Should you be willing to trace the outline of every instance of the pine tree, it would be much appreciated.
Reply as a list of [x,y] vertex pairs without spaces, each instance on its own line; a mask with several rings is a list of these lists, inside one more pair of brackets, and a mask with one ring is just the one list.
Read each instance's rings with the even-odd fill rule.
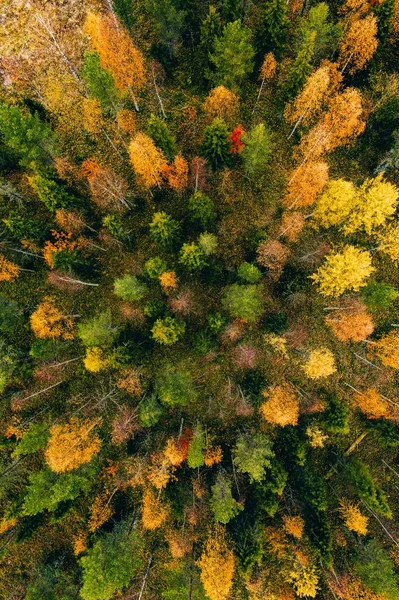
[[282,0],[272,0],[266,4],[263,15],[264,28],[262,32],[262,44],[264,47],[264,51],[271,50],[277,56],[279,56],[285,42],[289,25],[288,14],[288,8],[287,3]]
[[220,37],[216,38],[214,44],[214,52],[209,56],[214,66],[215,72],[212,78],[216,85],[222,85],[230,89],[238,87],[244,79],[250,75],[253,69],[254,50],[251,41],[252,36],[251,30],[241,24],[240,20],[226,24]]
[[312,62],[314,51],[316,36],[316,32],[312,31],[307,36],[292,65],[288,74],[288,79],[284,87],[283,92],[284,95],[288,100],[296,96],[303,86],[312,69]]

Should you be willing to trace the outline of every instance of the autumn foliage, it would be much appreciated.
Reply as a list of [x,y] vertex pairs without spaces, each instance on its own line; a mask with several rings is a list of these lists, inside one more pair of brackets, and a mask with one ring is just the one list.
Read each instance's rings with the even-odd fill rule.
[[101,447],[101,440],[95,432],[98,421],[80,421],[72,417],[68,423],[53,425],[50,430],[50,438],[45,451],[46,460],[51,469],[57,473],[61,473],[75,469],[81,465],[90,462],[93,456],[98,453]]

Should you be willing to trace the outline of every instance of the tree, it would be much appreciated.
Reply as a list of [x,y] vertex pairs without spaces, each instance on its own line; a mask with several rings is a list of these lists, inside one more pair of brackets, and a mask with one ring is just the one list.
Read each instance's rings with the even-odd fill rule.
[[231,154],[240,154],[245,146],[244,142],[242,140],[243,136],[245,133],[243,128],[241,124],[236,126],[228,137],[231,144],[230,150]]
[[372,317],[367,313],[366,308],[362,303],[357,303],[353,300],[350,300],[342,305],[342,309],[337,311],[326,317],[325,321],[331,328],[335,336],[341,341],[349,341],[358,342],[365,339],[374,332],[374,327]]
[[162,289],[165,294],[168,294],[172,292],[177,289],[178,285],[178,280],[175,271],[165,271],[159,275],[159,279]]
[[155,144],[163,153],[169,161],[173,160],[177,152],[176,139],[174,135],[172,135],[166,123],[160,118],[152,114],[148,122],[147,130],[150,137],[151,137]]
[[357,201],[357,191],[353,183],[342,179],[332,180],[328,183],[323,192],[319,197],[315,208],[313,212],[313,218],[323,227],[327,227],[341,225],[344,221],[348,220],[349,216],[356,209]]
[[148,488],[143,492],[142,507],[142,524],[145,530],[153,530],[158,528],[163,525],[168,516],[168,512],[166,507],[150,488]]
[[219,472],[216,479],[215,484],[211,487],[212,495],[210,502],[210,506],[213,512],[215,521],[219,523],[226,524],[239,514],[240,511],[243,510],[243,506],[238,503],[233,497],[231,489],[231,482],[229,477],[221,472]]
[[392,405],[390,405],[388,400],[381,395],[375,388],[369,388],[362,391],[357,391],[354,395],[355,402],[359,409],[371,419],[388,418],[391,411]]
[[225,309],[229,312],[232,317],[242,318],[251,323],[257,321],[262,314],[264,309],[262,299],[262,293],[260,285],[241,285],[236,283],[227,287],[222,302]]
[[165,405],[173,407],[184,406],[196,399],[197,394],[190,371],[168,366],[161,371],[156,381],[155,390],[160,401]]
[[288,248],[278,240],[265,240],[258,245],[257,252],[257,262],[262,266],[268,268],[273,277],[278,278],[281,273],[290,253]]
[[205,432],[201,424],[199,423],[195,426],[189,445],[187,460],[188,466],[191,468],[198,468],[204,464],[206,447],[206,437]]
[[18,278],[20,271],[21,270],[19,266],[5,258],[5,255],[0,254],[0,281],[11,282]]
[[248,435],[244,434],[240,434],[233,450],[233,462],[239,472],[247,473],[251,483],[262,480],[265,475],[266,468],[271,464],[270,459],[275,455],[271,448],[270,440],[263,434]]
[[192,194],[188,200],[188,210],[193,220],[199,223],[205,227],[214,221],[215,217],[214,203],[212,199],[201,191],[198,191]]
[[85,600],[110,600],[117,592],[121,592],[130,582],[142,565],[140,554],[142,546],[142,539],[128,522],[121,522],[114,527],[113,531],[103,534],[80,560],[83,571],[83,585],[80,591],[81,597]]
[[380,359],[384,365],[395,369],[399,369],[399,330],[391,330],[390,332],[383,336],[376,342],[371,342],[372,353]]
[[395,264],[399,264],[399,227],[396,225],[390,225],[392,226],[385,227],[383,231],[378,233],[378,239],[379,243],[378,250],[383,253],[387,255]]
[[331,296],[336,297],[341,296],[345,291],[350,290],[357,291],[362,287],[366,285],[366,280],[375,270],[371,263],[371,257],[369,252],[361,250],[351,245],[346,245],[341,252],[330,253],[326,258],[324,264],[310,278],[318,285],[320,293],[324,296],[329,297]]
[[222,85],[221,85],[212,89],[206,99],[203,105],[203,109],[208,118],[211,120],[218,118],[224,121],[228,121],[234,118],[238,112],[239,100],[236,94]]
[[144,298],[148,293],[148,289],[145,283],[142,283],[137,277],[127,274],[122,277],[114,280],[114,292],[116,295],[124,300],[132,302],[138,302]]
[[364,584],[376,594],[389,600],[396,600],[398,593],[398,578],[394,562],[384,548],[379,544],[377,540],[369,540],[367,544],[360,548],[358,556],[354,566],[354,569]]
[[255,284],[259,282],[262,277],[262,274],[259,268],[255,265],[247,262],[243,262],[239,267],[237,272],[240,279],[246,283]]
[[94,431],[100,420],[92,421],[80,421],[76,418],[72,418],[66,423],[53,425],[50,429],[50,437],[45,452],[46,461],[52,470],[57,473],[61,473],[75,469],[84,464],[90,462],[94,455],[98,453],[101,447],[101,440]]
[[110,71],[114,79],[116,88],[122,92],[129,92],[137,110],[138,110],[136,95],[144,85],[145,81],[145,67],[143,55],[134,45],[127,31],[121,25],[116,23],[112,16],[89,13],[85,24],[85,29],[91,40],[92,46],[99,55],[101,66],[105,69]]
[[204,587],[206,593],[210,600],[227,600],[231,591],[235,567],[235,560],[234,555],[227,542],[224,529],[220,526],[216,526],[209,536],[206,541],[200,558],[197,563],[201,571],[201,581]]
[[181,156],[177,155],[172,163],[165,168],[163,174],[164,178],[166,178],[169,186],[177,192],[181,192],[187,187],[188,181],[188,177],[189,169],[187,161]]
[[184,335],[185,331],[185,323],[177,320],[172,317],[166,317],[163,319],[157,319],[154,324],[151,330],[153,339],[159,343],[163,345],[171,345],[175,343]]
[[108,310],[98,314],[98,315],[87,321],[78,325],[78,334],[84,345],[88,347],[96,346],[101,347],[108,347],[112,345],[118,333],[118,328],[112,324],[112,319],[110,311]]
[[169,50],[172,55],[176,53],[177,49],[184,28],[187,13],[183,10],[178,10],[171,0],[145,0],[145,6],[151,17],[155,31],[161,44],[164,44]]
[[364,535],[367,533],[367,529],[368,517],[364,516],[359,509],[357,505],[347,500],[344,499],[340,501],[340,513],[347,527],[359,535]]
[[302,213],[296,211],[294,212],[284,212],[282,216],[281,227],[280,225],[279,236],[280,237],[284,236],[288,242],[292,243],[297,241],[306,223],[305,218]]
[[230,143],[228,139],[228,130],[226,124],[220,119],[214,119],[214,121],[204,129],[202,148],[202,152],[214,170],[230,162]]
[[310,31],[307,35],[288,73],[288,78],[283,89],[284,91],[284,96],[288,99],[295,97],[302,87],[311,71],[315,45],[316,35],[316,31]]
[[288,534],[292,536],[296,539],[302,539],[303,531],[305,523],[303,519],[300,515],[293,516],[285,515],[283,517],[284,529]]
[[244,167],[247,174],[250,178],[261,178],[265,171],[266,166],[270,159],[272,154],[273,146],[270,133],[263,123],[260,123],[242,136],[244,147],[241,152],[241,155],[244,162]]
[[69,316],[64,314],[55,306],[54,301],[51,297],[47,297],[41,302],[31,316],[30,321],[32,329],[36,336],[40,338],[59,338],[67,340],[74,338],[74,326],[72,318]]
[[89,158],[82,162],[82,173],[87,179],[89,184],[92,200],[102,209],[123,212],[130,208],[130,205],[126,199],[128,192],[128,186],[126,181],[118,174],[109,167],[100,164],[96,158]]
[[193,271],[201,269],[207,265],[206,254],[200,245],[194,242],[183,244],[179,256],[179,262],[184,266],[190,271]]
[[328,4],[324,2],[320,2],[311,8],[306,16],[301,18],[299,27],[300,31],[300,39],[304,40],[310,32],[316,33],[315,48],[315,57],[318,58],[332,53],[336,47],[339,38],[342,32],[340,23],[335,24],[329,20],[329,9]]
[[370,311],[383,310],[389,307],[392,302],[399,296],[399,292],[391,285],[383,282],[369,281],[368,283],[361,291],[364,301],[369,309]]
[[330,376],[336,372],[336,365],[333,353],[328,348],[320,348],[312,351],[309,354],[306,362],[302,367],[307,377],[314,380]]
[[142,133],[137,133],[130,143],[129,149],[130,159],[134,170],[140,182],[146,189],[156,185],[160,186],[162,179],[162,174],[167,164],[163,153],[157,149],[151,138]]
[[361,69],[369,62],[377,48],[377,23],[375,15],[368,14],[365,18],[353,20],[345,33],[341,38],[339,62],[343,66],[343,70],[350,64],[349,73],[352,74]]
[[358,495],[366,502],[371,509],[387,518],[392,518],[392,513],[387,501],[385,493],[375,483],[369,469],[366,464],[361,461],[358,457],[353,457],[348,463],[346,467],[350,483],[353,487]]
[[263,16],[264,30],[262,33],[262,42],[267,50],[272,50],[278,57],[285,42],[289,25],[288,14],[288,5],[282,0],[273,0],[265,5]]
[[109,367],[109,360],[105,357],[102,349],[98,347],[90,347],[86,349],[86,355],[83,361],[85,368],[90,372],[96,373],[106,369]]
[[156,243],[163,247],[171,246],[177,238],[180,228],[178,223],[171,216],[164,212],[155,212],[149,227],[151,235]]
[[60,208],[65,208],[76,202],[76,199],[61,186],[57,184],[54,180],[49,179],[47,176],[38,172],[27,178],[32,188],[36,193],[39,198],[51,212],[53,212]]
[[261,414],[266,421],[272,424],[281,426],[292,425],[296,425],[299,417],[299,402],[296,394],[292,386],[288,383],[282,383],[284,384],[269,387],[262,391],[262,396],[265,400],[260,407]]
[[101,66],[100,57],[97,52],[85,52],[84,61],[81,70],[81,75],[86,85],[89,95],[98,100],[104,113],[109,114],[114,108],[118,101],[118,94],[115,88],[114,80],[110,72]]
[[288,194],[284,200],[284,204],[289,210],[295,207],[304,207],[311,206],[315,201],[317,196],[324,188],[328,181],[328,174],[329,168],[327,163],[323,162],[316,162],[310,161],[301,165],[294,170],[288,185]]
[[210,54],[210,59],[213,64],[215,69],[215,73],[212,77],[216,84],[225,86],[231,89],[238,87],[245,78],[251,74],[253,67],[254,50],[251,42],[252,34],[250,29],[242,25],[240,20],[228,23],[224,27],[221,36],[215,39],[213,53]]

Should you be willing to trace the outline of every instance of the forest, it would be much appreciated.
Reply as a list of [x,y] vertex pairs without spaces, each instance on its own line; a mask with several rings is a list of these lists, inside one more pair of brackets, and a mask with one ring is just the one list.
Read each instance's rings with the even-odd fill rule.
[[399,0],[0,0],[0,600],[399,600]]

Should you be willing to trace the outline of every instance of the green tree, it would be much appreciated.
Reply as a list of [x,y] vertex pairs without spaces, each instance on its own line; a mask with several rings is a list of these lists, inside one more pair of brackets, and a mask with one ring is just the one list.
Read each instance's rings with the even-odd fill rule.
[[250,322],[254,322],[259,319],[263,312],[262,290],[260,286],[256,285],[241,285],[236,283],[226,288],[226,292],[222,300],[223,307],[229,312],[232,317],[237,317],[245,319]]
[[369,281],[367,285],[360,292],[367,306],[371,311],[387,309],[391,304],[399,295],[399,291],[394,288],[391,284],[383,282]]
[[245,145],[241,153],[244,163],[245,170],[248,176],[252,178],[259,178],[264,174],[265,168],[271,157],[273,146],[270,133],[264,124],[260,123],[243,136],[243,141]]
[[324,414],[324,425],[327,431],[333,433],[344,434],[349,432],[349,426],[348,422],[349,418],[349,408],[334,395],[331,395],[328,399],[327,405]]
[[346,470],[350,484],[354,487],[359,496],[368,504],[371,509],[388,518],[392,518],[392,513],[387,501],[386,495],[375,483],[369,469],[358,457],[354,457],[347,463]]
[[228,139],[228,130],[226,125],[222,120],[217,118],[208,126],[204,130],[202,149],[203,154],[214,169],[216,169],[226,164],[229,164],[231,160],[230,147],[230,143]]
[[140,554],[142,546],[142,537],[138,534],[136,529],[131,527],[131,523],[122,522],[115,526],[113,531],[105,534],[95,542],[86,555],[79,559],[83,569],[83,585],[80,591],[81,597],[85,600],[108,600],[128,585],[142,565]]
[[337,46],[338,40],[341,34],[341,27],[340,23],[335,24],[329,20],[329,7],[325,2],[321,2],[310,8],[306,17],[301,18],[299,26],[299,37],[301,46],[305,41],[311,32],[315,32],[316,36],[314,48],[314,54],[315,58],[319,58],[324,57],[333,52]]
[[158,279],[161,274],[167,270],[167,266],[165,261],[161,257],[157,256],[147,260],[144,266],[144,270],[146,275],[151,279]]
[[296,96],[302,88],[306,80],[312,69],[312,61],[314,53],[316,35],[316,31],[310,31],[307,35],[288,73],[288,79],[284,87],[283,93],[286,99],[290,100]]
[[17,457],[31,454],[43,448],[46,444],[49,436],[48,425],[45,423],[38,423],[38,424],[31,422],[28,429],[24,434],[22,438],[17,445],[13,453],[13,456]]
[[155,33],[156,33],[160,43],[168,48],[171,54],[175,54],[179,42],[180,42],[185,23],[186,16],[186,12],[177,8],[173,0],[145,0],[145,6],[152,20]]
[[214,221],[215,217],[214,204],[212,199],[201,191],[198,191],[190,196],[188,200],[188,210],[192,219],[200,224],[205,227]]
[[141,282],[137,277],[127,274],[122,277],[115,279],[114,284],[114,292],[116,295],[124,300],[132,302],[138,302],[144,298],[148,293],[148,289],[145,283]]
[[263,15],[263,28],[261,32],[261,37],[260,44],[262,47],[262,52],[263,54],[270,50],[278,57],[285,43],[289,25],[288,14],[288,4],[283,0],[271,0],[266,3]]
[[112,345],[118,333],[118,328],[112,322],[111,312],[108,310],[103,312],[78,326],[78,334],[84,345],[88,347],[107,347]]
[[164,318],[160,318],[156,320],[151,330],[153,339],[160,344],[165,345],[171,345],[177,342],[184,335],[185,331],[185,323],[168,316]]
[[388,600],[397,600],[399,596],[399,581],[395,571],[395,566],[388,554],[379,544],[376,540],[370,540],[366,545],[360,548],[354,564],[354,569],[364,584],[370,588],[374,593],[382,596]]
[[164,413],[164,409],[159,403],[155,395],[148,396],[150,397],[145,397],[139,405],[139,416],[140,422],[143,427],[150,427],[156,424],[160,419]]
[[230,478],[226,474],[219,472],[216,479],[215,483],[211,488],[212,496],[210,500],[210,505],[213,512],[215,520],[220,523],[226,524],[234,518],[239,512],[243,510],[243,506],[236,501],[232,495],[231,482]]
[[193,271],[201,269],[207,264],[206,255],[204,251],[200,245],[193,242],[183,244],[179,256],[179,262],[184,266],[190,271]]
[[148,122],[147,130],[148,134],[153,140],[157,147],[163,151],[169,162],[173,160],[176,154],[177,149],[175,136],[171,134],[170,130],[164,120],[152,114]]
[[216,7],[210,4],[208,14],[201,24],[200,31],[200,55],[204,74],[208,79],[212,79],[212,75],[209,71],[209,69],[212,65],[210,60],[210,56],[214,49],[215,40],[220,36],[222,29],[222,23],[220,15]]
[[259,481],[264,477],[266,468],[270,466],[270,458],[274,456],[269,439],[265,435],[261,434],[249,435],[251,434],[240,434],[233,450],[233,460],[238,472],[247,473],[251,483],[255,481]]
[[189,446],[187,461],[190,468],[197,468],[204,465],[204,454],[206,446],[206,439],[205,432],[201,424],[197,424],[193,432],[192,437],[190,441]]
[[250,75],[254,66],[253,58],[255,53],[251,42],[252,36],[251,30],[241,24],[241,20],[237,20],[226,24],[220,37],[216,38],[214,45],[214,52],[210,55],[210,59],[214,66],[215,70],[213,77],[213,81],[215,85],[223,85],[228,88],[233,89],[238,87],[246,77]]
[[178,406],[184,406],[196,399],[197,393],[195,389],[192,377],[189,371],[169,366],[160,371],[156,381],[155,390],[160,401],[164,404],[171,407]]
[[89,95],[98,100],[104,113],[108,114],[114,111],[119,99],[117,91],[114,85],[114,81],[110,72],[101,67],[99,55],[95,52],[85,52],[83,65],[81,71],[81,75],[86,85]]
[[201,233],[198,239],[198,244],[201,249],[206,256],[210,256],[216,253],[218,244],[218,240],[216,235],[208,232],[203,232],[205,233]]
[[262,274],[259,268],[255,265],[247,262],[243,262],[239,267],[237,272],[240,279],[247,283],[252,284],[257,284],[262,277]]
[[176,241],[180,228],[178,222],[174,220],[171,216],[164,212],[155,212],[152,221],[150,224],[150,232],[153,239],[157,243],[162,247],[169,247]]
[[29,183],[38,196],[39,200],[43,202],[49,211],[53,212],[57,209],[62,209],[77,203],[76,202],[76,198],[71,194],[61,185],[55,181],[36,171],[36,174],[29,177]]

